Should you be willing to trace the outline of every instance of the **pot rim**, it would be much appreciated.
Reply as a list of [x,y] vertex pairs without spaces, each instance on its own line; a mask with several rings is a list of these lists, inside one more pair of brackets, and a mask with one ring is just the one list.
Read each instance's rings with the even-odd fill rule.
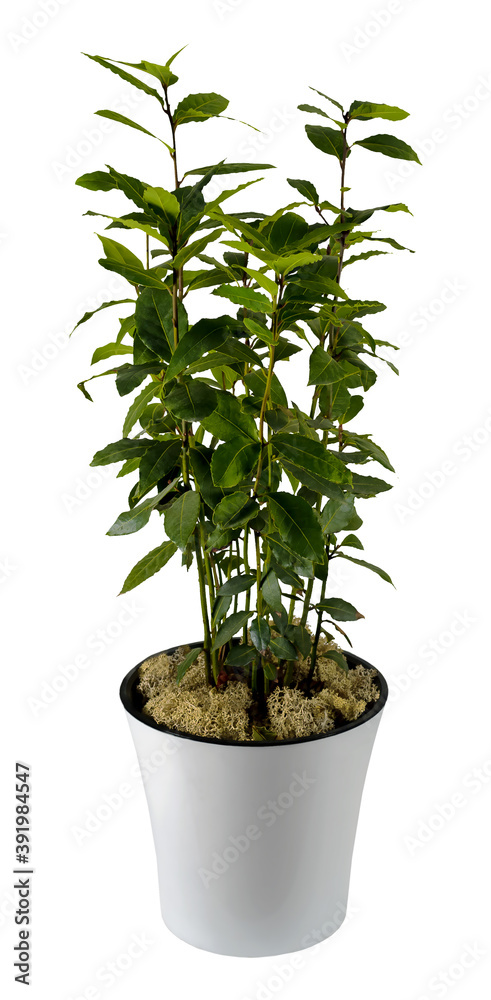
[[[367,722],[379,714],[385,706],[388,696],[388,686],[384,676],[366,660],[348,651],[343,651],[351,669],[359,664],[377,670],[377,675],[374,679],[378,684],[380,691],[379,699],[371,704],[359,718],[327,732],[304,737],[298,737],[272,742],[233,740],[202,736],[174,730],[162,723],[157,723],[153,718],[142,711],[143,696],[136,689],[139,668],[152,656],[174,653],[180,646],[175,646],[146,657],[130,670],[123,680],[120,687],[120,697],[126,711],[138,721],[159,731],[175,737],[213,745],[258,748],[266,748],[300,744],[333,737],[349,731]],[[201,641],[189,644],[191,649],[203,646]]]

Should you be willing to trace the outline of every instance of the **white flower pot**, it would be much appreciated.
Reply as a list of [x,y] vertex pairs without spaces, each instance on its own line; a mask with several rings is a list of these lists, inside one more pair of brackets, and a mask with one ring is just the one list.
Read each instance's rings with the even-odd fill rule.
[[[142,713],[142,696],[136,691],[139,665],[124,678],[121,693],[144,779],[158,863],[162,917],[170,930],[186,942],[211,952],[235,956],[265,956],[297,951],[328,937],[340,926],[347,909],[351,860],[363,788],[374,740],[388,693],[386,681],[379,673],[380,697],[359,719],[325,735],[266,744],[223,741],[174,733]],[[349,666],[367,662],[347,652]]]

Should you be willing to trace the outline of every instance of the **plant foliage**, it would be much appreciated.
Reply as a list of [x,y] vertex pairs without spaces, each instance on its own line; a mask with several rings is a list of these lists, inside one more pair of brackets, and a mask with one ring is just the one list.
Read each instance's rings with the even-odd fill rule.
[[[140,559],[123,584],[123,594],[146,580],[180,552],[183,566],[197,568],[203,624],[207,680],[215,685],[226,664],[245,673],[258,699],[267,691],[270,681],[299,657],[311,656],[310,681],[314,672],[318,640],[326,626],[345,634],[340,624],[364,617],[348,600],[329,596],[329,566],[335,558],[347,559],[391,582],[386,571],[345,551],[360,548],[358,502],[391,488],[380,476],[365,475],[363,467],[373,462],[392,472],[389,458],[369,434],[351,428],[377,378],[373,363],[383,342],[365,328],[365,319],[386,308],[381,302],[354,298],[343,287],[345,266],[385,251],[373,248],[373,242],[404,248],[366,225],[375,212],[409,211],[400,203],[359,210],[346,205],[346,164],[356,146],[391,157],[418,160],[413,150],[402,140],[386,133],[350,140],[358,121],[405,119],[407,113],[395,107],[354,100],[349,110],[317,91],[324,106],[299,105],[316,122],[305,124],[307,138],[318,153],[338,159],[341,185],[337,204],[323,199],[309,179],[287,179],[300,201],[270,214],[230,211],[226,203],[248,184],[240,183],[207,201],[206,187],[215,176],[270,169],[271,164],[227,163],[178,170],[178,136],[181,126],[223,116],[229,101],[215,93],[189,94],[172,105],[169,91],[179,80],[171,66],[178,52],[163,65],[146,62],[127,64],[96,56],[89,57],[157,100],[167,125],[171,173],[170,190],[124,174],[111,167],[81,176],[76,183],[90,191],[118,192],[121,215],[104,215],[107,230],[139,230],[143,237],[140,257],[111,235],[101,235],[101,265],[127,279],[130,297],[99,308],[133,302],[134,310],[93,357],[93,363],[112,358],[114,366],[101,374],[114,377],[119,396],[132,396],[120,439],[98,450],[91,465],[124,463],[118,475],[133,474],[127,510],[120,513],[108,533],[114,535],[140,531],[153,515],[162,521],[162,543]],[[310,409],[302,411],[287,395],[281,380],[285,365],[300,351],[309,352]],[[220,302],[223,314],[188,322],[190,293],[206,287]],[[120,124],[158,138],[131,120],[111,114]],[[315,636],[305,629],[310,611],[316,618]],[[244,646],[232,645],[241,634]],[[84,381],[79,388],[91,399]]]

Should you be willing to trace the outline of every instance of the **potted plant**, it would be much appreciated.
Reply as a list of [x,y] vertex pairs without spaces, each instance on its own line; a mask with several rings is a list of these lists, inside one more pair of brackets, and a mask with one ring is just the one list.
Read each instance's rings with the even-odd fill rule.
[[[363,319],[386,308],[378,301],[354,299],[344,288],[346,267],[401,245],[366,226],[376,211],[409,211],[402,203],[356,211],[347,205],[347,165],[357,146],[393,157],[419,160],[407,143],[387,133],[355,139],[357,123],[374,119],[403,120],[407,113],[392,106],[354,101],[348,110],[318,91],[322,106],[299,105],[310,116],[305,133],[315,149],[339,162],[340,195],[326,201],[309,180],[288,178],[295,201],[270,213],[230,211],[224,203],[254,181],[248,180],[206,201],[206,187],[213,177],[269,169],[269,164],[233,163],[183,167],[178,151],[182,127],[202,123],[227,111],[228,100],[215,93],[192,94],[172,102],[175,54],[163,65],[89,57],[155,99],[167,123],[171,174],[164,189],[109,168],[81,176],[76,183],[92,191],[113,191],[129,200],[129,211],[102,216],[106,221],[101,265],[127,279],[132,296],[106,306],[132,304],[109,343],[95,351],[93,363],[115,359],[110,368],[91,377],[114,375],[119,396],[132,396],[120,439],[96,452],[92,466],[123,462],[118,476],[134,475],[126,509],[107,532],[111,536],[142,530],[152,515],[162,523],[162,542],[140,560],[125,579],[122,594],[142,583],[173,559],[192,571],[203,619],[203,638],[146,658],[123,679],[121,695],[141,761],[167,747],[166,765],[155,769],[146,786],[157,854],[163,918],[179,938],[222,954],[257,956],[299,950],[333,933],[346,911],[351,857],[366,770],[387,693],[386,681],[374,667],[336,645],[336,634],[351,646],[344,624],[363,617],[351,603],[330,593],[329,567],[336,558],[351,561],[391,582],[387,572],[359,557],[361,519],[355,504],[390,488],[383,479],[360,471],[370,461],[392,471],[388,456],[366,431],[351,429],[377,376],[370,362],[386,344],[364,328]],[[308,407],[288,398],[281,380],[285,365],[295,365],[300,351],[309,354]],[[210,315],[189,322],[191,292],[209,288]],[[140,231],[144,261],[106,231]],[[123,115],[103,110],[96,113],[158,138]],[[79,387],[91,399],[86,380]]]

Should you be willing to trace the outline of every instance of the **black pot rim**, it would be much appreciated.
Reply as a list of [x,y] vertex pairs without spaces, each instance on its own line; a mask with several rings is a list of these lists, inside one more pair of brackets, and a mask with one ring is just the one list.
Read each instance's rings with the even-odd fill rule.
[[[381,712],[385,705],[388,697],[388,686],[384,677],[378,670],[375,678],[380,690],[379,699],[371,704],[359,718],[327,732],[327,733],[275,741],[270,743],[257,741],[232,740],[201,736],[174,730],[162,723],[158,723],[150,716],[142,711],[143,697],[137,690],[138,672],[143,663],[154,656],[173,653],[180,647],[176,646],[150,655],[130,670],[123,680],[120,687],[120,697],[126,711],[134,718],[144,724],[159,731],[175,737],[213,745],[259,748],[266,748],[305,743],[329,738],[349,731],[369,721]],[[351,669],[359,664],[374,669],[372,664],[348,651],[343,651]],[[189,644],[190,648],[202,647],[201,641]]]

